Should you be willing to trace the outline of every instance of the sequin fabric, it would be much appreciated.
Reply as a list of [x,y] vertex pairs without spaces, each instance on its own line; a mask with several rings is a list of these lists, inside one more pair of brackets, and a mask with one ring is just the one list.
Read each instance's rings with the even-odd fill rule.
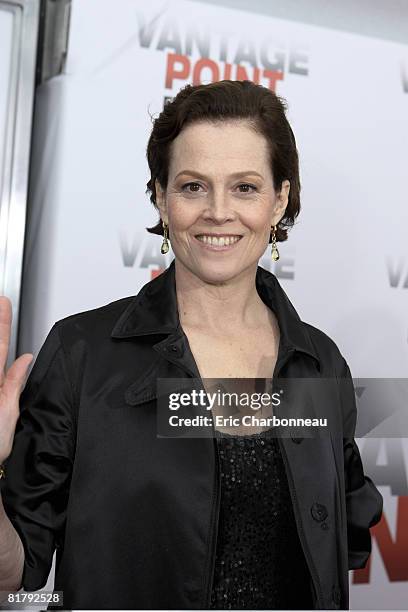
[[211,609],[312,609],[310,577],[298,536],[286,474],[278,442],[267,430],[257,434],[237,436],[216,432],[221,474],[221,497],[213,585],[211,595]]

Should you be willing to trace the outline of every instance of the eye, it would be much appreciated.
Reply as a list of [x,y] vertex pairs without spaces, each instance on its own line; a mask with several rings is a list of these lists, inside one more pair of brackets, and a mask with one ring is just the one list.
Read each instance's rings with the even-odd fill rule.
[[257,190],[256,186],[247,183],[243,183],[237,186],[240,188],[244,187],[245,188],[250,188],[243,191],[239,191],[242,193],[251,193],[253,192],[249,190],[251,189],[256,191]]
[[[181,186],[182,191],[189,193],[199,193],[199,188],[203,186],[196,182],[188,182]],[[257,186],[247,183],[243,183],[238,185],[240,193],[245,194],[254,193],[252,192],[257,191]]]
[[188,183],[187,183],[182,186],[182,190],[190,193],[194,193],[198,192],[198,189],[192,189],[194,190],[186,189],[187,188],[191,186],[197,187],[201,187],[202,186],[195,182],[190,182]]

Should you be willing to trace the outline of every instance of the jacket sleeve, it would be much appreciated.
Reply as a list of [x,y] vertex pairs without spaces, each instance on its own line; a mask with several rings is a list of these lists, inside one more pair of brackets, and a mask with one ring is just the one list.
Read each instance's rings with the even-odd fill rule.
[[73,415],[74,394],[70,383],[64,351],[60,341],[58,322],[52,328],[40,350],[20,396],[20,414],[18,419],[11,453],[4,463],[6,477],[0,481],[0,488],[5,511],[23,543],[25,554],[22,585],[26,591],[37,591],[46,584],[52,564],[54,551],[64,529],[67,502],[74,455],[75,426]]
[[371,552],[371,536],[369,528],[380,522],[383,506],[383,498],[371,479],[365,474],[359,450],[354,438],[357,418],[357,410],[352,376],[347,362],[342,358],[341,370],[339,374],[340,391],[343,416],[343,437],[344,463],[347,521],[348,557],[348,569],[364,568]]

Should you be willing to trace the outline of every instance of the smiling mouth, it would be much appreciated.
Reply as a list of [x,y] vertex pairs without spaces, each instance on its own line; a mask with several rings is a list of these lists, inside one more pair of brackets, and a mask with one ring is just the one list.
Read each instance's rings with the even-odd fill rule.
[[242,235],[230,235],[232,234],[219,235],[209,234],[211,235],[204,234],[200,234],[195,236],[196,239],[205,245],[212,247],[228,247],[233,245],[237,243],[242,237]]

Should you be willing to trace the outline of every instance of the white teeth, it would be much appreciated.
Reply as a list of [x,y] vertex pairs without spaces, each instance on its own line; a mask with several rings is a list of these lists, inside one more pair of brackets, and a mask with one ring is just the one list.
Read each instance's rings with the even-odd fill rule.
[[201,241],[207,244],[214,246],[227,246],[231,245],[239,240],[241,236],[234,236],[218,237],[207,235],[200,235],[196,237]]

